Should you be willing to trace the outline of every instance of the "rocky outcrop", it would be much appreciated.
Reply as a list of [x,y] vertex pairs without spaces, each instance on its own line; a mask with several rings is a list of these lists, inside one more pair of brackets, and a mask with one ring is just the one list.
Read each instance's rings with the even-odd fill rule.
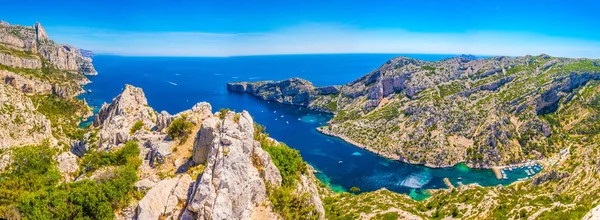
[[45,30],[40,23],[41,22],[36,22],[35,26],[36,40],[42,42],[48,40],[48,37]]
[[[358,146],[362,146],[378,154],[405,162],[435,167],[448,167],[464,161],[470,167],[486,168],[513,163],[523,162],[529,157],[544,157],[550,151],[546,149],[532,149],[549,144],[544,140],[555,134],[549,122],[539,116],[555,112],[567,103],[578,98],[578,92],[592,81],[600,79],[600,68],[597,60],[583,59],[555,58],[543,54],[539,56],[511,57],[502,56],[483,59],[471,59],[463,57],[450,58],[434,62],[427,62],[405,57],[392,58],[375,70],[342,86],[334,86],[331,92],[320,93],[307,81],[295,79],[277,81],[229,83],[227,87],[231,91],[243,91],[266,100],[306,106],[313,110],[335,113],[327,128],[319,130],[344,139]],[[551,145],[552,151],[558,151],[557,145]]]
[[150,149],[146,157],[149,161],[150,166],[155,166],[155,164],[161,164],[163,163],[165,158],[172,153],[171,144],[172,143],[160,141],[154,141],[148,140],[145,144],[146,148]]
[[72,178],[71,174],[77,172],[79,168],[79,164],[77,162],[77,156],[71,152],[67,151],[62,153],[56,157],[56,160],[58,164],[58,168],[62,175],[65,180],[68,181],[72,180]]
[[103,104],[94,120],[93,125],[95,127],[101,127],[99,134],[100,140],[100,147],[106,148],[110,148],[126,142],[132,139],[131,129],[134,124],[139,121],[143,123],[143,130],[154,127],[158,115],[155,110],[148,106],[144,92],[139,88],[130,85],[126,85],[122,93],[113,99],[111,104]]
[[587,213],[582,219],[583,220],[596,220],[600,219],[600,205],[598,205]]
[[551,170],[551,171],[543,173],[543,174],[537,176],[532,180],[532,184],[537,185],[539,185],[549,181],[558,180],[560,180],[569,176],[569,173],[563,171],[563,172],[558,171],[554,170]]
[[[42,91],[46,94],[60,94],[65,96],[74,96],[81,93],[81,89],[78,85],[90,82],[82,75],[93,75],[97,74],[92,63],[92,59],[88,57],[83,56],[79,50],[69,45],[58,44],[49,39],[44,28],[39,22],[32,26],[10,25],[4,21],[0,27],[0,66],[4,66],[3,71],[7,71],[13,74],[22,75],[25,79],[33,81],[41,81],[45,83],[44,87],[40,89],[30,83],[23,83],[23,79],[16,85],[13,83],[10,84],[18,88],[22,85],[27,85],[30,90]],[[5,72],[0,78],[3,81],[13,81],[13,78],[19,77],[7,77]],[[63,77],[68,74],[71,76]]]
[[[0,42],[15,50],[22,50],[34,54],[39,53],[41,57],[61,70],[77,72],[83,74],[97,74],[93,67],[91,59],[82,55],[80,50],[68,45],[57,44],[49,38],[45,30],[41,24],[38,21],[33,27],[4,25],[0,26]],[[39,57],[35,57],[38,58],[36,62],[41,64]]]
[[50,121],[43,115],[38,112],[28,97],[19,92],[14,88],[0,83],[0,149],[3,149],[15,146],[38,144],[46,140],[55,141],[52,134]]
[[200,102],[196,104],[195,104],[191,109],[183,111],[175,115],[174,118],[179,117],[185,117],[186,120],[191,122],[195,125],[197,125],[205,119],[213,115],[212,111],[212,107],[209,103],[205,102]]
[[156,123],[155,130],[161,132],[168,128],[171,123],[173,119],[173,118],[169,113],[165,111],[160,111],[162,112],[158,115]]
[[[310,104],[317,96],[335,95],[340,93],[339,87],[337,86],[316,87],[306,80],[298,78],[292,78],[287,80],[277,81],[267,81],[251,83],[247,82],[230,83],[226,84],[229,91],[246,92],[251,94],[264,100],[279,102],[285,104],[295,105],[313,108]],[[322,109],[323,111],[327,111],[326,109]]]
[[6,66],[8,66],[14,68],[37,69],[42,68],[42,62],[38,59],[21,57],[15,56],[8,54],[0,53],[0,64]]
[[205,120],[202,124],[200,129],[197,133],[195,139],[193,149],[192,160],[195,165],[204,164],[208,158],[209,151],[212,145],[213,141],[218,134],[221,123],[220,119],[216,118],[210,118]]
[[261,179],[258,169],[253,164],[251,159],[255,146],[253,136],[253,121],[250,115],[245,111],[240,114],[238,122],[233,121],[233,114],[227,115],[225,119],[215,124],[213,119],[203,122],[204,127],[213,126],[213,129],[204,129],[204,131],[212,130],[216,132],[210,141],[206,166],[204,172],[194,187],[193,195],[188,205],[188,209],[197,219],[249,219],[254,209],[267,198],[265,181]]
[[137,212],[135,219],[146,220],[171,219],[178,219],[183,208],[183,205],[188,197],[193,180],[189,175],[184,174],[177,177],[164,179],[154,185],[138,203]]

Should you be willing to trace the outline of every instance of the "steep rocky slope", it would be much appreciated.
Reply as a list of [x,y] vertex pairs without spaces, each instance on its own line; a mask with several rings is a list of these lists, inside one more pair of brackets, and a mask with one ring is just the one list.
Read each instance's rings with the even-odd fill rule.
[[54,139],[51,130],[50,121],[43,115],[36,111],[36,109],[32,102],[29,98],[12,87],[0,83],[0,149],[6,149],[10,147],[17,146],[41,143],[43,141],[49,139]]
[[391,59],[379,68],[343,86],[329,88],[325,94],[321,94],[307,80],[293,79],[278,82],[230,83],[226,87],[232,91],[244,91],[263,99],[304,106],[317,110],[332,112],[336,115],[328,126],[319,129],[324,133],[340,137],[379,154],[406,162],[434,167],[447,167],[463,161],[473,167],[486,167],[509,164],[549,156],[562,148],[553,142],[561,135],[561,130],[545,116],[560,109],[572,100],[586,98],[579,94],[582,87],[600,79],[600,64],[599,60],[558,58],[545,55],[518,57],[497,57],[473,60],[462,57],[451,58],[435,62],[429,62],[403,57]]
[[45,30],[41,24],[37,23],[33,26],[29,26],[11,25],[0,20],[0,78],[2,82],[17,88],[26,93],[43,94],[54,94],[64,97],[68,97],[76,95],[83,91],[78,85],[90,82],[84,75],[93,75],[97,74],[92,64],[91,58],[83,56],[78,49],[68,45],[58,44],[51,40],[47,35]]
[[[245,111],[238,113],[229,111],[213,114],[209,103],[199,103],[188,109],[172,116],[166,112],[158,113],[148,105],[143,90],[127,84],[123,91],[108,104],[104,104],[95,119],[92,130],[99,137],[95,140],[82,143],[83,152],[110,151],[117,151],[130,141],[141,143],[139,157],[144,159],[138,174],[140,180],[135,185],[137,190],[145,194],[139,201],[134,200],[128,207],[117,212],[117,218],[122,219],[261,219],[261,216],[278,216],[277,210],[269,205],[272,191],[282,185],[282,175],[268,153],[262,149],[260,141],[255,140],[255,125],[251,116]],[[305,200],[315,208],[315,216],[324,216],[324,210],[318,192],[316,179],[310,172],[298,176],[296,193],[311,193],[315,195]],[[182,122],[191,125],[184,132],[195,134],[192,138],[185,140],[168,135]],[[269,144],[280,146],[275,140],[270,139]],[[138,130],[132,130],[137,123],[142,124]],[[201,174],[195,173],[197,169],[204,170]],[[92,177],[106,175],[100,174],[91,174]]]

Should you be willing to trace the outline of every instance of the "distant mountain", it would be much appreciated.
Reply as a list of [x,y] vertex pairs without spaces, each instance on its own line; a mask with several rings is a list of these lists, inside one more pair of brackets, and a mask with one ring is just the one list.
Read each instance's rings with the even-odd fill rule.
[[91,57],[95,56],[95,53],[92,51],[83,49],[79,49],[79,53],[80,52],[82,56],[91,58]]
[[456,57],[461,58],[472,60],[475,60],[480,59],[476,56],[471,54],[463,54]]

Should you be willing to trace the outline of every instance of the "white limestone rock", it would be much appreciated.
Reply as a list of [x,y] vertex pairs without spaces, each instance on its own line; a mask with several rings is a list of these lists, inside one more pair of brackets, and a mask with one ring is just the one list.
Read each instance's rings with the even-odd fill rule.
[[0,149],[5,149],[10,147],[35,144],[39,144],[48,139],[52,142],[57,142],[52,135],[50,121],[43,115],[37,111],[29,98],[12,87],[0,83]]
[[168,178],[159,182],[149,190],[142,200],[139,201],[136,218],[142,220],[155,220],[165,216],[168,219],[176,219],[181,211],[178,204],[186,202],[189,189],[193,181],[189,175],[184,174],[174,178]]
[[582,220],[600,220],[600,205],[597,206],[591,210],[584,216]]
[[156,183],[146,178],[146,179],[141,180],[137,182],[134,184],[134,188],[138,191],[145,191],[151,188],[156,185]]
[[138,121],[142,121],[144,125],[144,129],[154,127],[157,116],[156,111],[148,106],[146,98],[141,88],[138,88],[131,85],[125,85],[123,92],[112,100],[111,104],[104,104],[101,108],[96,117],[93,124],[96,127],[101,127],[99,134],[101,147],[108,149],[112,148],[133,139],[130,132],[133,125]]

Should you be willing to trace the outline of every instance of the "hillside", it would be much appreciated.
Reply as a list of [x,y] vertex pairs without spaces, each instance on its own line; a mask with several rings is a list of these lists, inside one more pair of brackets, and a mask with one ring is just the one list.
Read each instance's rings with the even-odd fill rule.
[[[390,158],[414,164],[422,164],[432,167],[447,167],[463,162],[472,167],[490,167],[518,163],[533,159],[546,158],[570,146],[565,144],[565,132],[572,131],[579,134],[598,132],[594,121],[598,118],[597,94],[585,90],[595,89],[600,78],[600,64],[599,60],[559,58],[546,55],[518,57],[496,57],[472,60],[464,57],[451,58],[435,62],[422,61],[405,57],[391,59],[377,69],[349,83],[339,86],[315,87],[308,81],[296,78],[277,82],[272,81],[229,83],[226,88],[233,91],[244,91],[263,99],[289,104],[305,106],[314,110],[334,113],[335,117],[325,126],[319,129],[323,133],[340,137],[354,144]],[[576,122],[582,122],[582,127],[576,126]]]
[[12,86],[20,90],[25,93],[34,94],[53,94],[63,97],[71,97],[83,92],[79,85],[88,83],[90,81],[84,75],[93,75],[97,74],[92,64],[91,58],[82,55],[79,49],[63,44],[58,44],[49,38],[45,30],[41,24],[37,23],[33,26],[11,25],[0,20],[0,79],[4,83]]

